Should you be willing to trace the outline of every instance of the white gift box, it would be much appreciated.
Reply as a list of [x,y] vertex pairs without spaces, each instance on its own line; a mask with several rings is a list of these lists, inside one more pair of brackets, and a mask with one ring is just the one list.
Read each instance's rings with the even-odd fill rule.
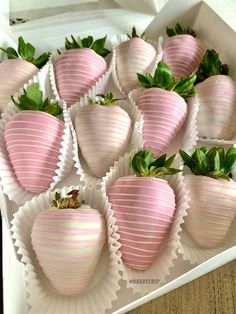
[[[143,1],[121,0],[113,1],[115,6],[106,10],[106,1],[102,1],[102,10],[88,10],[80,14],[72,12],[41,19],[12,27],[8,27],[7,15],[8,1],[4,0],[4,4],[0,3],[0,46],[15,44],[19,35],[23,35],[26,40],[34,43],[40,51],[51,50],[62,46],[65,36],[78,33],[83,36],[93,34],[95,38],[106,34],[110,37],[117,34],[129,31],[134,24],[138,31],[146,29],[150,38],[154,40],[165,33],[166,26],[174,26],[176,22],[192,27],[196,30],[198,37],[219,53],[223,62],[228,64],[230,68],[230,74],[236,81],[236,47],[235,42],[236,36],[235,32],[236,28],[235,16],[236,6],[235,1],[231,0],[226,2],[209,0],[204,1],[196,0],[159,0]],[[210,258],[193,265],[179,253],[165,283],[159,288],[142,297],[138,294],[133,294],[132,289],[126,288],[125,281],[120,282],[121,288],[118,294],[118,299],[112,303],[112,309],[105,312],[120,314],[126,312],[174,289],[236,258],[236,238],[232,247],[222,247],[222,251]],[[9,224],[17,207],[14,203],[9,201],[6,195],[0,192],[0,205],[3,217],[3,253],[4,285],[4,314],[25,314],[29,312],[36,314],[42,314],[38,308],[28,304],[28,296],[25,292],[24,274],[28,271],[19,261],[12,245],[9,228]],[[80,184],[74,168],[70,176],[60,183],[59,188],[67,185]],[[32,286],[30,301],[38,299]]]

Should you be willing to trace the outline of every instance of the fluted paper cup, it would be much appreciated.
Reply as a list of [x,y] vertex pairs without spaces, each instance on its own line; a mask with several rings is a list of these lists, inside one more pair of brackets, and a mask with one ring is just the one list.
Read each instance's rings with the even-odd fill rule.
[[33,224],[37,216],[45,209],[50,208],[54,193],[49,191],[40,195],[25,203],[14,216],[12,223],[12,230],[16,248],[21,257],[21,262],[25,264],[25,275],[27,302],[30,308],[29,313],[46,314],[50,314],[54,313],[61,314],[68,314],[87,313],[91,314],[104,313],[106,309],[111,308],[113,300],[117,299],[117,292],[120,288],[118,283],[120,279],[120,257],[115,237],[113,233],[112,219],[106,214],[109,209],[109,205],[106,199],[100,191],[86,187],[76,186],[70,186],[57,191],[64,195],[74,189],[79,189],[81,199],[85,200],[86,204],[99,210],[105,217],[107,228],[107,237],[98,263],[94,274],[91,281],[85,290],[79,294],[72,296],[68,296],[60,294],[53,288],[40,267],[31,243],[31,232]]
[[[113,51],[112,68],[112,77],[115,84],[117,88],[123,96],[124,95],[129,94],[122,88],[119,77],[117,73],[117,50],[119,45],[129,40],[128,36],[125,34],[119,34],[121,35],[116,35],[111,38],[111,43]],[[144,71],[143,69],[144,65],[144,62],[141,58],[138,64],[136,72],[139,73],[148,72],[154,74],[157,65],[162,58],[163,54],[161,50],[161,40],[160,38],[158,42],[150,41],[149,42],[154,48],[156,51],[156,55],[154,58],[153,62],[147,67],[146,66]],[[127,69],[127,72],[124,72],[124,76],[128,76],[132,77],[133,75],[133,70]],[[138,88],[139,84],[133,80],[131,81],[133,81],[131,90]],[[144,56],[146,54],[145,49],[141,52]],[[134,62],[136,63],[135,59]]]
[[[88,95],[81,99],[81,101],[70,108],[69,107],[70,124],[73,140],[73,158],[75,162],[75,166],[77,170],[77,173],[80,177],[80,181],[86,183],[86,185],[99,185],[102,179],[93,175],[81,153],[78,143],[75,128],[75,118],[78,113],[79,108],[82,108],[89,105],[89,98],[95,98],[96,95],[101,93],[101,90],[107,89],[107,85],[109,81],[109,77],[105,77],[99,81],[95,88],[93,88]],[[124,155],[124,153],[128,152],[132,149],[141,148],[143,147],[143,140],[141,132],[142,127],[143,123],[143,117],[137,107],[132,102],[131,104],[127,98],[116,103],[121,108],[126,112],[127,112],[132,122],[132,130],[130,138],[125,150],[120,153],[120,156]],[[110,167],[114,164],[114,161],[111,161]]]
[[[103,73],[101,77],[100,78],[99,76],[97,80],[90,81],[89,85],[84,89],[84,93],[78,96],[78,99],[74,101],[70,102],[69,100],[68,107],[81,100],[80,99],[86,95],[90,95],[97,86],[101,80],[103,81],[108,79],[112,70],[113,58],[113,54],[112,56],[108,56],[105,60],[107,65],[107,70]],[[63,100],[63,97],[60,97],[59,93],[59,89],[57,83],[55,71],[55,63],[57,59],[60,56],[57,50],[51,55],[49,63],[49,74],[51,87],[55,98],[58,100]],[[84,71],[86,72],[83,80],[85,80],[87,76],[88,78],[89,72]],[[61,53],[66,51],[63,47],[62,49],[60,49]],[[72,84],[71,86],[77,82],[75,80],[75,83],[71,82],[70,84]],[[101,90],[100,93],[104,93],[104,90]]]
[[[127,286],[132,288],[135,293],[137,292],[143,295],[150,292],[165,283],[165,279],[173,265],[173,260],[178,257],[176,254],[177,250],[180,246],[180,238],[179,233],[181,230],[180,226],[183,222],[183,218],[186,214],[186,211],[188,207],[188,194],[187,194],[182,174],[178,174],[173,176],[164,178],[166,179],[173,190],[174,190],[176,207],[170,228],[163,240],[160,250],[153,263],[147,270],[139,270],[131,269],[122,262],[122,277],[126,280]],[[120,158],[118,162],[115,163],[114,167],[110,167],[110,172],[102,180],[102,192],[107,196],[111,187],[117,179],[126,176],[128,176],[132,173],[129,166],[130,154],[126,154],[125,156]],[[108,212],[108,216],[114,219],[114,235],[117,239],[117,245],[121,245],[119,241],[119,227],[117,226],[112,205],[110,204],[111,208]]]
[[[22,187],[16,176],[16,172],[18,172],[24,181],[29,179],[25,178],[29,176],[22,167],[21,162],[19,166],[17,161],[14,163],[17,169],[13,170],[13,164],[11,164],[9,157],[9,149],[11,154],[14,154],[12,145],[8,143],[8,151],[7,149],[4,134],[6,130],[6,125],[10,120],[14,120],[14,115],[19,112],[19,111],[11,101],[4,110],[0,124],[0,161],[1,183],[4,192],[9,198],[11,200],[15,201],[18,205],[23,204],[26,200],[30,200],[34,195],[40,193],[35,190],[35,192],[29,192]],[[54,164],[57,166],[53,174],[51,173],[50,185],[48,182],[48,188],[52,188],[60,181],[67,176],[73,166],[72,151],[72,141],[68,119],[67,107],[65,103],[60,101],[59,103],[63,110],[60,120],[64,120],[64,125],[60,132],[59,144],[58,148],[59,154]],[[35,76],[34,79],[30,80],[28,84],[24,85],[25,88],[33,83],[39,83],[41,89],[46,96],[48,87],[46,78],[47,72],[46,70],[43,76],[42,72],[39,77]],[[45,137],[49,138],[50,134],[43,132],[41,129],[36,136],[40,134],[41,137],[37,138],[41,143],[38,147],[31,148],[36,150],[34,156],[40,156],[39,146],[43,149],[45,148]],[[12,140],[17,141],[17,146],[20,151],[27,146],[21,146],[19,138],[9,132],[8,136],[12,142]],[[28,136],[29,143],[29,147],[35,139],[32,135],[31,129],[24,130],[24,136]],[[23,117],[30,114],[30,112],[21,112],[20,115],[23,120],[15,123],[22,123],[24,119]],[[38,166],[37,161],[32,159],[30,167],[33,167],[33,163]],[[22,89],[15,97],[19,97],[23,92]],[[48,116],[47,114],[42,112],[38,116]],[[44,173],[45,175],[44,179],[49,180],[48,174]],[[48,118],[53,120],[51,121],[56,121],[55,117]],[[47,189],[46,185],[42,189],[48,190]],[[43,127],[47,128],[47,124]],[[40,120],[39,122],[39,129],[40,127]],[[36,127],[35,124],[32,128]],[[20,126],[19,130],[22,131]]]

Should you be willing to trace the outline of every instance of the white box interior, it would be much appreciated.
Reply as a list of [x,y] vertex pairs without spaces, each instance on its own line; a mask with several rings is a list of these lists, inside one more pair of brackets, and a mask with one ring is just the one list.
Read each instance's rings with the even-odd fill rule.
[[[64,37],[72,33],[85,35],[92,34],[96,37],[105,33],[109,36],[118,33],[128,31],[133,25],[137,25],[139,29],[147,28],[148,35],[153,39],[157,39],[159,35],[164,35],[166,26],[173,26],[178,20],[181,24],[191,26],[196,30],[198,37],[220,53],[222,60],[230,66],[230,75],[236,80],[236,35],[233,29],[228,25],[211,9],[205,3],[195,0],[182,1],[170,0],[156,17],[149,14],[131,11],[122,8],[118,9],[102,10],[100,12],[90,11],[78,17],[78,12],[70,13],[70,19],[67,14],[52,17],[49,22],[46,18],[44,22],[39,20],[20,25],[15,26],[11,28],[6,27],[5,21],[2,19],[0,23],[2,30],[0,33],[0,46],[12,43],[10,37],[14,42],[21,33],[27,40],[32,42],[41,50],[51,50],[62,46],[64,41]],[[124,313],[131,309],[165,293],[210,271],[236,258],[236,238],[235,241],[235,246],[227,250],[198,266],[192,265],[188,262],[184,261],[180,255],[176,259],[173,267],[165,285],[142,298],[138,295],[134,295],[131,290],[126,288],[124,280],[121,283],[122,288],[118,293],[118,299],[113,304],[112,309],[106,311],[106,313]],[[4,217],[3,226],[3,249],[4,291],[5,309],[4,313],[9,314],[23,314],[27,313],[26,297],[24,292],[23,265],[16,258],[9,232],[9,224],[17,207],[14,203],[9,201],[7,197],[0,193],[0,201],[2,213]],[[72,174],[76,172],[73,170],[71,176],[66,179],[60,186],[76,183],[76,177]],[[35,302],[35,306],[30,312],[36,314],[42,313]]]

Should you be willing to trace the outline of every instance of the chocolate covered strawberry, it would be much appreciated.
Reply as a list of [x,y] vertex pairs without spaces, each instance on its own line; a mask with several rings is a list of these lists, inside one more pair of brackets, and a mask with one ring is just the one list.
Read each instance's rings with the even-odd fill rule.
[[179,152],[186,166],[189,167],[192,173],[185,176],[186,187],[189,191],[190,200],[188,214],[185,219],[185,228],[196,242],[199,245],[206,248],[212,248],[220,245],[223,241],[228,232],[233,221],[236,215],[236,183],[231,179],[232,175],[232,171],[236,165],[236,148],[232,147],[225,152],[223,148],[212,148],[208,150],[206,147],[196,148],[194,153],[190,156],[183,151]]
[[108,192],[108,197],[114,211],[114,215],[120,236],[119,241],[121,245],[122,260],[128,267],[140,270],[144,270],[150,267],[160,251],[164,239],[171,225],[175,210],[175,196],[174,192],[166,180],[160,178],[160,176],[175,174],[181,170],[170,168],[174,160],[174,155],[167,159],[165,154],[154,160],[151,151],[143,150],[135,154],[130,163],[135,174],[120,178],[115,181]]
[[41,212],[36,218],[33,225],[31,237],[33,247],[36,253],[37,258],[46,276],[50,281],[53,287],[60,293],[66,295],[74,295],[83,291],[90,282],[96,268],[105,240],[106,230],[104,217],[98,210],[84,205],[78,201],[78,191],[74,190],[68,193],[69,197],[61,197],[60,193],[57,193],[52,207]]
[[26,88],[23,95],[19,96],[19,100],[15,100],[12,96],[12,100],[20,111],[12,116],[6,124],[4,133],[4,137],[11,164],[17,179],[22,187],[26,190],[33,193],[39,193],[49,188],[58,167],[59,157],[64,129],[64,122],[55,117],[61,114],[62,110],[58,103],[47,98],[43,100],[43,97],[38,84],[34,83]]
[[44,53],[37,58],[35,58],[35,48],[29,43],[25,43],[22,37],[19,37],[18,42],[18,47],[17,51],[11,47],[5,48],[0,48],[6,54],[8,58],[0,63],[0,75],[1,79],[0,88],[0,111],[3,111],[4,107],[7,105],[10,100],[10,95],[14,94],[38,72],[47,62],[49,58],[49,53]]
[[228,140],[232,139],[236,134],[236,84],[228,74],[228,67],[226,64],[222,64],[217,53],[213,50],[207,50],[202,62],[197,72],[197,84],[195,87],[199,101],[200,106],[197,118],[197,121],[199,136],[203,138],[214,138]]
[[145,148],[151,148],[156,155],[164,153],[170,143],[175,137],[186,119],[187,113],[187,106],[185,99],[194,95],[195,93],[193,85],[196,79],[195,74],[185,79],[174,79],[172,72],[168,65],[162,61],[159,62],[156,70],[154,76],[147,73],[146,75],[138,74],[138,78],[142,86],[146,88],[136,101],[136,104],[141,111],[144,117],[143,135]]
[[132,130],[132,122],[127,112],[115,104],[120,99],[114,99],[112,93],[108,93],[107,95],[101,95],[94,100],[91,100],[91,103],[86,106],[78,108],[74,123],[78,142],[82,154],[87,163],[89,168],[94,175],[98,177],[101,177],[105,175],[109,168],[120,156],[124,154],[130,139]]
[[61,98],[67,102],[68,106],[70,106],[80,99],[98,80],[107,70],[107,64],[104,58],[111,52],[105,48],[106,37],[94,41],[92,36],[82,39],[79,36],[77,40],[71,35],[71,43],[66,37],[65,46],[66,51],[60,54],[55,61],[55,75],[58,92]]
[[146,34],[144,33],[139,37],[136,32],[135,26],[132,30],[132,34],[127,41],[120,44],[116,48],[116,69],[119,82],[122,89],[126,94],[132,90],[138,87],[137,75],[135,74],[138,72],[143,73],[151,71],[155,61],[156,55],[156,51],[152,45],[146,42]]
[[164,41],[163,46],[163,61],[167,63],[170,67],[173,72],[174,77],[177,79],[182,77],[185,78],[192,74],[199,66],[203,58],[205,50],[203,45],[201,41],[195,38],[196,35],[194,31],[189,28],[183,29],[178,22],[175,27],[176,28],[171,29],[167,27],[167,35],[170,37]]

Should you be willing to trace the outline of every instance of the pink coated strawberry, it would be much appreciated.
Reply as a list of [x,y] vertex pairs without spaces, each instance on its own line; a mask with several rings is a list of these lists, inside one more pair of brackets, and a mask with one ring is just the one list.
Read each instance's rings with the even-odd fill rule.
[[112,93],[109,93],[99,100],[98,101],[78,109],[74,123],[78,142],[81,152],[91,171],[95,176],[100,177],[104,176],[109,169],[119,157],[123,155],[125,152],[131,136],[132,128],[132,122],[127,112],[117,106],[112,104],[119,99],[113,99]]
[[132,37],[129,35],[130,39],[125,42],[121,43],[116,49],[116,69],[119,82],[121,87],[123,91],[127,94],[132,90],[138,87],[138,82],[136,73],[139,72],[141,73],[150,72],[153,68],[157,52],[156,51],[153,46],[145,41],[145,33],[142,34],[140,38],[137,36],[135,28],[133,28]]
[[72,43],[66,37],[65,45],[66,51],[60,54],[55,63],[55,75],[57,87],[60,97],[67,102],[68,106],[70,106],[80,99],[99,79],[107,70],[107,64],[104,58],[108,55],[110,51],[104,48],[106,37],[93,41],[93,37],[89,36],[81,40],[78,36],[77,42],[72,35]]
[[144,270],[150,267],[160,251],[164,240],[173,220],[175,209],[175,196],[174,192],[166,180],[157,177],[159,176],[177,173],[179,170],[173,168],[169,168],[173,161],[175,156],[166,159],[166,154],[153,161],[153,157],[151,151],[140,151],[134,155],[131,164],[136,174],[120,178],[115,181],[108,192],[108,197],[114,211],[114,215],[120,236],[119,241],[121,245],[122,260],[128,267],[140,270]]
[[228,140],[232,139],[236,132],[235,123],[236,125],[236,84],[228,74],[228,67],[226,64],[222,65],[218,55],[214,50],[207,50],[202,62],[197,73],[197,82],[200,82],[195,86],[200,106],[197,119],[197,121],[199,136],[203,138],[214,138]]
[[8,59],[7,59],[0,63],[0,75],[1,79],[0,90],[1,97],[0,102],[0,111],[3,111],[5,106],[7,105],[10,100],[10,96],[16,93],[26,83],[35,75],[38,73],[39,69],[45,65],[49,57],[49,53],[45,53],[36,59],[34,57],[35,52],[35,48],[29,43],[25,43],[22,37],[19,37],[18,42],[18,52],[14,49],[10,47],[6,48],[0,48],[0,49],[7,54]]
[[76,200],[78,192],[75,190],[70,192],[72,198],[61,198],[60,194],[56,192],[56,199],[54,207],[42,211],[36,218],[33,225],[31,237],[33,247],[40,265],[44,273],[51,283],[54,288],[60,293],[66,295],[75,295],[81,293],[87,286],[90,282],[94,273],[105,241],[106,232],[104,216],[99,211],[88,206],[83,206]]
[[196,35],[195,32],[188,28],[183,30],[179,23],[177,23],[174,29],[167,28],[167,34],[170,38],[166,39],[163,44],[163,61],[168,64],[173,72],[173,74],[176,79],[181,78],[185,78],[192,74],[196,70],[197,70],[203,58],[205,51],[203,44],[201,41],[195,38]]
[[148,74],[144,75],[138,74],[139,82],[146,88],[140,97],[136,100],[136,104],[141,111],[144,117],[143,135],[145,148],[151,148],[156,155],[164,153],[172,140],[173,140],[183,124],[187,115],[187,105],[184,98],[189,97],[194,94],[193,85],[197,76],[192,76],[186,79],[175,80],[169,67],[162,61],[159,63],[154,76]]
[[221,245],[229,230],[232,223],[236,216],[236,182],[230,179],[232,171],[236,164],[236,148],[232,147],[225,153],[223,148],[212,148],[208,150],[204,147],[197,149],[191,156],[180,150],[181,157],[193,173],[185,176],[185,181],[189,194],[190,198],[188,214],[185,219],[185,228],[199,246],[207,248],[212,248]]
[[24,91],[24,95],[19,97],[19,104],[12,98],[17,106],[21,111],[12,116],[10,120],[6,124],[4,134],[6,145],[12,167],[20,185],[26,190],[33,193],[39,193],[49,188],[58,167],[59,157],[64,129],[64,123],[52,115],[58,115],[62,111],[58,104],[48,99],[42,100],[42,93],[39,89],[39,84],[32,84]]

